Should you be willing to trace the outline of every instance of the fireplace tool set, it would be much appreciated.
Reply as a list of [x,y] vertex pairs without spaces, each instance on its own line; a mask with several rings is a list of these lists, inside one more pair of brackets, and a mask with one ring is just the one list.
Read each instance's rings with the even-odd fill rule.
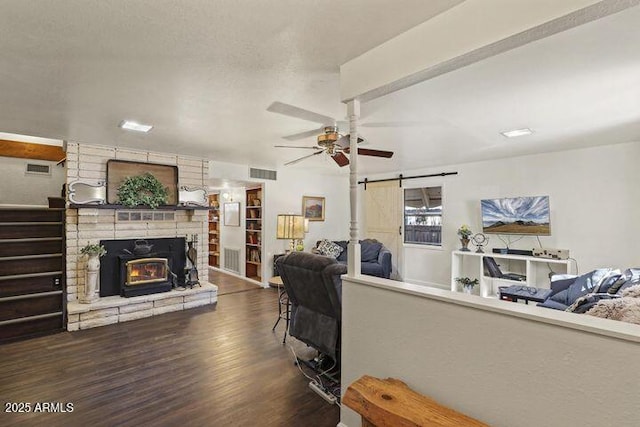
[[192,288],[197,285],[201,287],[199,280],[197,266],[197,251],[196,247],[198,242],[198,234],[193,234],[191,235],[187,235],[186,238],[187,250],[186,248],[187,264],[185,267],[185,275],[186,279],[185,284],[186,287]]

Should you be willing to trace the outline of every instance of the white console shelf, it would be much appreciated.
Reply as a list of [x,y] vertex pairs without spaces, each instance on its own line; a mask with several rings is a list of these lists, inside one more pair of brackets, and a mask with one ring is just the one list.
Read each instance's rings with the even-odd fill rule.
[[[468,251],[453,251],[451,263],[451,291],[460,291],[460,286],[456,283],[455,278],[464,276],[466,271],[469,278],[479,278],[480,296],[488,298],[496,298],[498,286],[522,285],[548,289],[549,285],[548,277],[543,277],[539,282],[537,276],[538,267],[542,264],[547,264],[552,267],[559,267],[563,270],[556,273],[572,274],[572,262],[568,260],[560,260],[529,256],[492,253],[480,253]],[[490,277],[485,275],[483,257],[493,257],[498,264],[515,264],[520,267],[517,272],[526,276],[526,281],[521,281]],[[507,274],[511,270],[501,265],[502,272]]]

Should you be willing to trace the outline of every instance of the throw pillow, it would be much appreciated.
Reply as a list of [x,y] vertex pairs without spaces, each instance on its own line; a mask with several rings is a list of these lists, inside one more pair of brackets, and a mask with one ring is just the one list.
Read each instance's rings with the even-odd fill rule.
[[317,247],[317,251],[322,255],[327,256],[333,258],[337,258],[343,250],[343,248],[333,242],[326,239],[323,239]]
[[380,251],[383,245],[380,242],[368,240],[369,241],[365,240],[361,242],[361,262],[370,262],[377,261]]
[[594,288],[594,293],[607,293],[612,286],[617,283],[621,276],[621,274],[613,274],[601,283],[597,290],[595,289]]
[[615,294],[626,288],[637,285],[640,281],[640,269],[636,268],[631,268],[624,271],[619,279],[613,284],[608,288],[608,293]]
[[567,302],[568,306],[580,297],[592,292],[593,288],[597,289],[602,281],[604,281],[613,270],[609,268],[604,268],[602,269],[597,269],[591,272],[578,277],[574,283],[568,288]]

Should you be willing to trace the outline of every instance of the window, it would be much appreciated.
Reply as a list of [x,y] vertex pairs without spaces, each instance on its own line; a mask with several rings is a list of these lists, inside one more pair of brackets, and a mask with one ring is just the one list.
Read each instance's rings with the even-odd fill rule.
[[441,246],[442,216],[442,186],[430,187],[404,189],[404,243],[411,243],[437,246]]

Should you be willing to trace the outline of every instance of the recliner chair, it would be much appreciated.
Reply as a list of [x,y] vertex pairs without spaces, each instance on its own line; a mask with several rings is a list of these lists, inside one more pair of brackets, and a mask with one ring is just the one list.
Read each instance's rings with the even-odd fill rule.
[[310,346],[339,363],[340,351],[341,311],[341,275],[347,273],[347,266],[339,263],[334,259],[328,257],[302,252],[292,252],[287,255],[277,259],[276,264],[291,303],[291,315],[289,329],[289,334]]

